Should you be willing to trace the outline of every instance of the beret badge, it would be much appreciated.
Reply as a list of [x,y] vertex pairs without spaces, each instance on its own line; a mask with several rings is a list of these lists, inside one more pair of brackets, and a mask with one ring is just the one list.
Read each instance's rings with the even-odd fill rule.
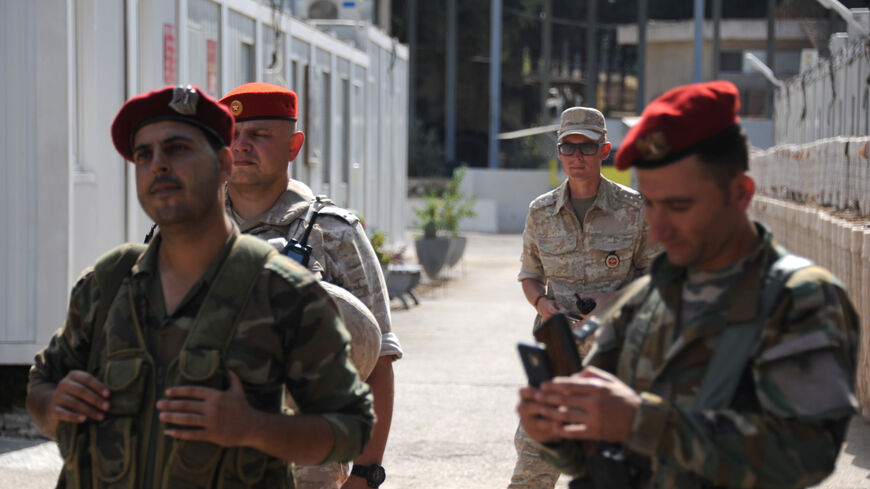
[[187,116],[194,116],[196,113],[197,104],[199,99],[199,94],[194,88],[189,85],[185,87],[178,86],[173,89],[172,97],[168,105],[171,108],[179,114]]
[[243,110],[243,105],[241,101],[239,100],[233,100],[230,105],[230,109],[231,111],[234,116],[238,116],[242,114]]
[[635,143],[635,147],[641,155],[641,158],[646,161],[658,160],[669,154],[671,148],[667,141],[664,132],[660,131],[654,131],[639,139]]

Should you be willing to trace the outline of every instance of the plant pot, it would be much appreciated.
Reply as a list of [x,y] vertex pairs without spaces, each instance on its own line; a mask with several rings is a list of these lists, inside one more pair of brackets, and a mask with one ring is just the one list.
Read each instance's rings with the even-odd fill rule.
[[385,275],[388,294],[391,299],[396,298],[401,301],[405,309],[409,308],[405,295],[409,295],[415,304],[419,304],[418,297],[413,289],[420,282],[421,267],[417,265],[410,265],[394,266],[392,265],[388,267],[387,275]]
[[467,237],[461,236],[452,236],[448,238],[450,241],[447,254],[446,263],[447,267],[452,267],[456,265],[463,256],[467,242]]
[[433,238],[421,238],[416,240],[415,244],[418,260],[428,276],[432,279],[436,279],[446,263],[450,242],[450,238],[438,237]]

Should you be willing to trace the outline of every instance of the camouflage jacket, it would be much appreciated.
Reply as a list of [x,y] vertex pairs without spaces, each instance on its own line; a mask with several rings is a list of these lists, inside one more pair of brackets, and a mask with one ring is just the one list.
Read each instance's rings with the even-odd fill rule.
[[[154,404],[168,386],[186,384],[224,388],[229,369],[241,378],[250,404],[261,411],[280,413],[282,387],[296,399],[303,414],[321,414],[333,430],[335,442],[327,460],[349,460],[361,452],[373,425],[372,396],[349,361],[349,336],[334,305],[312,275],[290,259],[273,252],[258,271],[248,272],[253,284],[238,285],[237,276],[229,263],[240,263],[229,259],[244,239],[263,247],[261,241],[239,235],[236,229],[213,264],[193,286],[172,314],[166,313],[157,265],[157,254],[161,241],[159,232],[116,290],[102,291],[94,270],[87,270],[73,287],[66,324],[37,356],[30,375],[29,389],[43,383],[58,383],[69,371],[95,364],[91,373],[111,388],[110,411],[105,422],[63,423],[58,427],[58,443],[66,463],[59,486],[78,487],[72,479],[78,479],[88,487],[105,487],[122,480],[131,487],[173,487],[190,477],[190,487],[208,487],[213,476],[232,486],[233,480],[243,479],[249,487],[293,487],[284,462],[248,448],[221,448],[206,442],[177,441],[164,434],[165,426],[158,420]],[[94,319],[101,301],[113,299],[100,335],[96,337]],[[240,294],[250,293],[245,301],[236,300],[234,286]],[[197,474],[184,473],[185,467],[196,467]],[[227,304],[245,304],[240,311]],[[88,362],[94,348],[96,361]]]
[[[614,373],[643,397],[626,446],[634,463],[649,470],[640,488],[802,488],[820,481],[832,471],[850,418],[858,406],[853,392],[858,344],[858,318],[841,284],[827,271],[815,265],[795,271],[788,279],[762,329],[728,410],[698,410],[693,407],[702,379],[721,335],[729,326],[755,319],[762,284],[776,259],[787,253],[772,242],[771,234],[759,225],[762,241],[736,279],[735,285],[674,336],[685,270],[674,266],[661,254],[652,265],[650,285],[639,291],[608,317],[592,318],[601,322],[595,345],[584,362]],[[583,477],[588,471],[581,443],[565,442],[548,451],[561,470]]]
[[[333,205],[327,205],[321,209],[307,244],[313,248],[308,268],[323,280],[348,290],[373,312],[382,333],[381,355],[401,358],[402,351],[398,338],[392,331],[388,296],[383,271],[358,218],[351,212]],[[314,195],[310,188],[301,182],[291,179],[286,189],[271,208],[259,216],[251,219],[244,219],[233,210],[231,200],[227,194],[226,204],[228,214],[239,226],[242,232],[268,240],[272,238],[301,239],[305,229],[304,219]]]
[[586,214],[582,230],[579,221],[569,206],[568,181],[531,202],[523,234],[523,249],[518,280],[534,279],[546,285],[548,297],[555,300],[576,314],[577,310],[575,294],[595,298],[600,304],[610,294],[646,271],[652,258],[662,248],[647,241],[647,227],[643,214],[643,204],[640,193],[611,181],[602,176],[598,192],[592,206]]

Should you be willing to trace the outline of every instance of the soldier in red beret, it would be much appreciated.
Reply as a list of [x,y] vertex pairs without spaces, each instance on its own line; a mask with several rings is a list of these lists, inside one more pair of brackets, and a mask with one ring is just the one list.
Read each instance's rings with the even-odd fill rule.
[[621,295],[588,321],[599,330],[582,372],[521,390],[518,409],[524,429],[541,445],[558,468],[577,477],[571,487],[696,488],[803,488],[819,482],[833,470],[850,418],[858,408],[853,389],[857,356],[858,318],[841,284],[825,270],[777,245],[769,231],[746,214],[756,186],[748,175],[748,145],[738,120],[739,94],[731,82],[718,81],[677,87],[653,100],[624,140],[615,159],[617,168],[635,167],[651,238],[667,250],[654,261],[649,274],[628,285]]
[[[300,466],[297,471],[297,486],[301,489],[351,488],[377,487],[385,480],[385,471],[381,464],[391,423],[394,385],[392,362],[402,356],[401,347],[390,326],[389,300],[381,267],[358,218],[353,213],[338,207],[324,196],[315,196],[309,186],[288,176],[288,164],[294,160],[302,147],[304,135],[296,129],[298,106],[296,92],[270,83],[254,82],[244,84],[230,91],[219,101],[233,113],[236,123],[235,137],[232,145],[233,169],[227,187],[227,212],[243,231],[273,242],[290,243],[282,249],[303,263],[323,280],[347,290],[372,312],[380,329],[381,338],[375,353],[377,361],[365,381],[372,387],[377,418],[371,442],[355,461],[353,467],[336,465]],[[360,351],[366,346],[355,332],[363,330],[350,324],[353,349]]]
[[[122,106],[112,125],[112,137],[119,154],[133,163],[139,202],[160,229],[148,245],[127,244],[110,251],[81,276],[73,288],[66,323],[34,361],[28,386],[27,408],[44,434],[56,439],[65,464],[57,487],[193,488],[230,487],[263,488],[292,487],[290,464],[353,459],[367,442],[373,420],[371,393],[350,363],[347,333],[333,301],[309,272],[259,239],[241,235],[224,210],[224,187],[233,163],[230,148],[234,125],[231,112],[195,87],[169,87],[134,97]],[[303,413],[294,417],[283,414],[281,401],[284,389],[293,396]]]

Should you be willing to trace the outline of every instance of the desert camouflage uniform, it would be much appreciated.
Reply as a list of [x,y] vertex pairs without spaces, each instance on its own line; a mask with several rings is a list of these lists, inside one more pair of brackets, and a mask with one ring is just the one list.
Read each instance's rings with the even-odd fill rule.
[[[350,212],[332,205],[326,205],[320,212],[308,241],[312,251],[309,269],[323,280],[339,286],[349,291],[371,310],[377,320],[382,332],[381,356],[394,356],[401,359],[402,351],[397,336],[392,332],[388,297],[382,270],[369,241],[357,217]],[[304,218],[314,195],[310,188],[301,182],[291,179],[286,190],[271,208],[261,215],[251,219],[244,219],[233,211],[231,200],[227,198],[227,211],[239,226],[241,231],[267,240],[276,237],[300,239],[304,232]]]
[[[372,311],[381,330],[381,342],[380,355],[401,358],[402,350],[397,337],[391,330],[389,303],[385,281],[381,267],[358,218],[350,212],[333,205],[326,205],[320,211],[307,244],[313,247],[308,268],[325,281],[339,286],[350,292]],[[259,216],[251,219],[244,219],[233,211],[231,200],[227,194],[226,204],[228,213],[240,227],[241,231],[264,239],[280,238],[300,240],[305,230],[305,217],[314,194],[308,186],[301,182],[291,179],[286,189],[271,208]],[[297,465],[297,480],[300,489],[338,489],[350,475],[350,466],[346,463],[334,463],[315,466]],[[364,346],[355,344],[357,349]]]
[[[678,319],[684,312],[686,270],[670,264],[664,255],[657,258],[651,269],[651,284],[635,294],[610,317],[592,318],[601,322],[595,345],[586,362],[614,373],[642,396],[643,403],[634,420],[632,432],[625,445],[633,462],[649,471],[637,488],[804,488],[821,480],[833,470],[849,420],[858,407],[853,392],[858,340],[858,319],[841,285],[828,271],[813,265],[792,273],[765,324],[728,410],[698,410],[693,407],[700,384],[721,335],[731,325],[752,320],[773,262],[787,252],[773,243],[770,233],[759,225],[762,241],[732,282],[717,298],[676,332]],[[583,477],[587,469],[582,444],[565,441],[549,451],[560,470]]]
[[[584,220],[582,229],[570,206],[567,180],[557,188],[536,198],[530,205],[523,235],[522,267],[517,280],[534,279],[546,285],[547,296],[564,306],[573,314],[579,314],[575,295],[594,298],[600,305],[615,291],[646,271],[654,255],[660,251],[660,246],[650,244],[647,238],[647,226],[644,218],[642,198],[638,192],[602,177],[597,195]],[[536,489],[553,487],[560,473],[542,458],[537,445],[518,427],[515,438],[518,458],[509,489]],[[610,256],[611,266],[606,265]],[[534,322],[541,321],[538,315]]]
[[[98,359],[92,374],[112,388],[109,416],[104,422],[60,423],[57,440],[67,464],[58,487],[74,484],[65,480],[73,470],[87,478],[104,479],[93,487],[116,487],[105,479],[132,477],[129,487],[145,487],[150,477],[154,487],[165,487],[164,477],[170,477],[169,487],[176,487],[171,470],[179,463],[205,472],[218,471],[217,479],[228,487],[236,487],[235,469],[250,487],[293,487],[289,464],[249,448],[221,448],[206,442],[177,441],[164,434],[165,426],[157,418],[155,403],[170,385],[191,384],[223,388],[227,383],[227,369],[236,373],[245,387],[247,397],[253,408],[279,413],[282,387],[296,399],[303,414],[321,414],[330,425],[336,440],[327,460],[350,460],[363,450],[373,424],[372,399],[368,386],[360,380],[349,359],[349,336],[332,301],[310,273],[288,258],[274,253],[261,267],[249,292],[247,283],[238,289],[238,294],[250,293],[241,312],[229,305],[239,301],[223,295],[215,283],[231,283],[217,278],[228,266],[230,253],[245,239],[236,228],[219,255],[171,314],[166,313],[157,266],[157,255],[161,240],[159,232],[132,268],[118,290],[102,291],[94,270],[87,270],[73,288],[65,326],[37,356],[30,375],[29,388],[45,383],[58,383],[71,369],[86,369],[92,349],[96,349]],[[217,321],[197,320],[202,317],[231,318],[242,313],[234,330],[227,328],[230,339],[224,350],[194,347],[214,340]],[[94,338],[94,318],[100,302],[115,297],[99,336]],[[211,487],[200,479],[195,487]]]

